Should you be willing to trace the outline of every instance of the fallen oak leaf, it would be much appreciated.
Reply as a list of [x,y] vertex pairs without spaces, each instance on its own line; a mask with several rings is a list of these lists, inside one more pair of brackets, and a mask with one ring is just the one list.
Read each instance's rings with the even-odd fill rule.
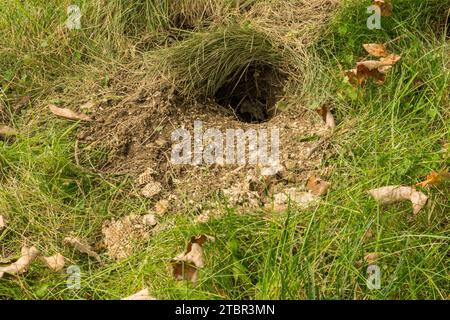
[[371,196],[381,205],[394,203],[408,200],[412,202],[413,208],[413,215],[416,215],[426,204],[429,198],[423,193],[414,189],[414,188],[406,186],[387,186],[382,188],[373,189],[368,191]]
[[65,264],[65,258],[60,253],[54,254],[56,255],[46,257],[44,256],[41,257],[41,260],[45,262],[48,267],[49,268],[53,271],[58,272],[62,270],[64,268]]
[[93,120],[88,116],[84,114],[76,112],[66,108],[60,108],[52,104],[48,105],[50,111],[55,115],[62,118],[75,121],[83,121],[88,122]]
[[385,44],[382,44],[371,43],[367,44],[363,44],[364,49],[371,55],[375,57],[386,57],[388,54],[387,49]]
[[134,294],[127,297],[120,299],[123,300],[158,300],[149,294],[149,289],[147,288],[144,289]]
[[348,82],[354,86],[359,86],[357,85],[361,84],[357,76],[357,69],[355,68],[350,70],[345,71],[345,77],[347,78]]
[[39,255],[39,251],[34,246],[30,247],[23,246],[21,250],[21,257],[15,262],[9,265],[10,266],[0,267],[0,278],[2,278],[5,273],[12,275],[18,275],[24,273],[28,270],[29,266]]
[[195,284],[198,282],[198,271],[197,267],[189,262],[185,261],[180,261],[173,259],[171,262],[173,270],[173,275],[175,280],[181,281],[182,280],[186,280],[190,281]]
[[92,249],[90,245],[84,242],[77,238],[73,237],[66,237],[63,241],[65,245],[67,245],[71,246],[78,251],[82,253],[84,253],[100,262],[101,262],[100,256],[94,251]]

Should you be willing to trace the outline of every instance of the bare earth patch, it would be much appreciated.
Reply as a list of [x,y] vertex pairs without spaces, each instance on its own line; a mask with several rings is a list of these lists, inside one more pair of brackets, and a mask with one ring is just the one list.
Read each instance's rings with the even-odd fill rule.
[[[276,111],[273,117],[267,121],[259,123],[249,123],[240,121],[233,111],[225,108],[212,101],[205,104],[183,101],[170,86],[161,86],[153,91],[149,90],[137,100],[125,100],[113,106],[99,105],[93,112],[93,122],[79,133],[80,144],[92,148],[101,148],[106,151],[108,156],[99,169],[105,172],[119,174],[128,174],[136,178],[136,185],[143,189],[147,184],[158,185],[161,190],[144,190],[152,200],[170,199],[171,208],[185,208],[188,204],[198,206],[214,198],[223,197],[232,205],[257,208],[270,201],[274,194],[290,187],[296,187],[303,190],[309,177],[313,175],[320,176],[327,175],[321,164],[326,152],[320,142],[330,133],[320,116],[313,111],[295,105],[287,101],[280,101],[278,105],[283,105],[283,111]],[[224,134],[227,129],[241,129],[245,132],[250,129],[267,129],[270,146],[271,129],[280,129],[280,166],[277,174],[270,176],[263,176],[259,165],[229,165],[221,163],[194,165],[180,165],[171,163],[172,142],[171,135],[174,130],[183,128],[193,133],[195,120],[202,121],[203,130],[217,128]]]

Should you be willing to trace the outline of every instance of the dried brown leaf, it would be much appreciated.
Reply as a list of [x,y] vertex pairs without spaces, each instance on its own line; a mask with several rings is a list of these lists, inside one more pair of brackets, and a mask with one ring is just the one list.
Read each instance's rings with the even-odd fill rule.
[[93,120],[88,116],[84,114],[73,111],[69,109],[64,108],[60,108],[52,104],[48,105],[50,111],[55,115],[62,118],[75,121],[84,121],[88,122]]
[[331,111],[330,107],[329,107],[325,105],[317,109],[316,110],[316,111],[322,118],[328,128],[333,129],[337,126],[336,125],[334,117]]
[[387,17],[392,16],[392,14],[393,8],[391,0],[373,0],[374,5],[378,6],[381,10],[381,14],[383,17]]
[[149,289],[147,288],[144,289],[134,294],[127,297],[120,299],[123,300],[158,300],[149,294]]
[[71,246],[72,247],[78,251],[82,253],[84,253],[100,262],[101,262],[100,256],[94,251],[92,249],[90,245],[83,241],[77,238],[73,237],[66,237],[63,241],[65,245]]
[[2,278],[5,273],[13,275],[17,275],[25,273],[28,269],[30,264],[39,256],[39,252],[34,246],[30,247],[23,246],[21,252],[22,256],[15,262],[9,265],[10,266],[0,267],[0,278]]
[[64,268],[65,264],[65,258],[59,253],[56,254],[51,256],[45,257],[41,257],[41,258],[51,270],[56,272],[60,271]]
[[388,54],[387,49],[385,44],[381,44],[372,43],[368,44],[363,44],[364,49],[371,55],[375,57],[386,57]]
[[442,183],[442,182],[450,180],[450,173],[447,171],[443,171],[439,173],[438,173],[434,171],[427,175],[427,176],[425,181],[420,182],[415,185],[418,186],[425,187],[428,185],[436,185]]
[[414,189],[414,188],[407,186],[387,186],[379,188],[370,190],[369,193],[380,205],[390,204],[402,201],[411,201],[413,206],[413,214],[416,215],[426,204],[428,200],[427,196],[421,192]]
[[308,178],[306,186],[314,195],[321,196],[326,194],[328,190],[331,185],[331,183],[324,180],[320,178],[315,176],[312,176]]
[[401,58],[401,56],[399,55],[393,54],[389,54],[389,55],[380,59],[380,63],[382,63],[382,66],[392,66],[398,62]]
[[185,252],[181,254],[176,257],[171,261],[173,269],[173,275],[176,280],[189,280],[195,284],[198,279],[198,269],[203,267],[204,265],[203,244],[208,241],[212,241],[215,239],[206,235],[192,236]]

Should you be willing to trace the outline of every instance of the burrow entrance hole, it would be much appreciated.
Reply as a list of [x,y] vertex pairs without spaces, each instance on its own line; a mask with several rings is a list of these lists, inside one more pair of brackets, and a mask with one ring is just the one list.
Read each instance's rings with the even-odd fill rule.
[[243,122],[250,123],[260,123],[270,120],[275,114],[275,107],[283,89],[284,78],[280,72],[269,66],[263,65],[258,65],[254,64],[249,66],[242,72],[238,78],[226,82],[215,94],[215,99],[218,104],[226,108],[231,108],[238,119]]

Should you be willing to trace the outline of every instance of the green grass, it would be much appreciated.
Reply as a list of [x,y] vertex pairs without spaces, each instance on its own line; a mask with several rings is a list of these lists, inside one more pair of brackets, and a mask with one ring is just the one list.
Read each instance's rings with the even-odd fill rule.
[[[66,38],[60,38],[56,26],[63,21],[65,2],[54,10],[47,2],[8,0],[0,5],[1,30],[15,31],[2,34],[0,48],[1,103],[12,114],[14,97],[30,93],[35,101],[25,114],[12,115],[11,124],[21,132],[14,143],[0,142],[0,213],[9,219],[9,228],[0,233],[0,253],[18,251],[25,239],[47,254],[60,252],[82,269],[81,289],[74,291],[66,288],[66,274],[49,272],[40,262],[34,263],[28,273],[20,277],[0,279],[0,299],[117,299],[149,286],[151,294],[161,299],[448,299],[450,292],[449,278],[450,208],[448,183],[425,189],[431,203],[410,224],[411,207],[408,202],[380,208],[367,194],[368,189],[394,184],[412,185],[421,180],[430,172],[450,165],[448,154],[442,152],[442,144],[450,139],[448,90],[450,81],[448,42],[437,27],[446,17],[447,1],[397,0],[395,6],[394,16],[383,20],[383,30],[368,30],[365,25],[367,3],[350,1],[337,12],[311,53],[321,65],[306,66],[318,71],[313,89],[289,88],[295,93],[300,92],[309,101],[330,101],[340,124],[331,141],[334,151],[324,163],[337,167],[330,178],[333,187],[317,209],[273,214],[257,211],[242,215],[223,204],[223,217],[202,225],[195,224],[193,208],[164,217],[160,223],[174,226],[154,235],[138,253],[123,261],[101,265],[63,246],[62,239],[71,233],[94,242],[101,238],[101,225],[104,220],[129,214],[145,214],[152,203],[133,195],[132,182],[125,177],[105,176],[77,166],[74,157],[74,140],[77,125],[42,116],[40,106],[66,94],[76,100],[77,85],[84,79],[97,78],[100,87],[104,75],[132,59],[125,49],[144,31],[160,37],[169,34],[163,21],[152,27],[130,7],[123,11],[116,8],[130,3],[123,1],[109,1],[106,9],[96,6],[94,1],[83,1],[79,4],[98,9],[86,11],[89,20],[98,22]],[[393,69],[385,85],[368,84],[364,90],[357,91],[342,80],[338,65],[348,69],[365,56],[362,43],[393,40],[388,50],[402,55],[402,59]],[[214,236],[217,242],[205,244],[206,266],[201,272],[198,286],[172,280],[169,260],[184,249],[190,236],[204,233]],[[378,264],[382,271],[382,290],[369,290],[366,286],[366,264],[359,264],[366,252],[379,252],[383,254]],[[190,92],[202,84],[212,93],[221,83],[217,65],[210,66],[207,58],[201,65],[200,73],[217,75],[207,85],[193,73],[184,73],[184,88]],[[202,46],[196,39],[216,39],[223,25],[214,30],[197,32],[177,40],[174,47],[182,60],[185,53],[179,48]],[[255,58],[243,50],[236,58],[242,67]],[[258,59],[273,61],[271,45],[259,52]],[[243,38],[242,48],[248,44],[249,35],[239,28],[234,34]],[[364,235],[370,228],[375,238],[364,241]],[[69,87],[60,91],[53,88],[55,83]],[[157,50],[163,41],[145,50]],[[223,42],[206,42],[216,44],[221,52]],[[232,67],[228,74],[242,72]]]

